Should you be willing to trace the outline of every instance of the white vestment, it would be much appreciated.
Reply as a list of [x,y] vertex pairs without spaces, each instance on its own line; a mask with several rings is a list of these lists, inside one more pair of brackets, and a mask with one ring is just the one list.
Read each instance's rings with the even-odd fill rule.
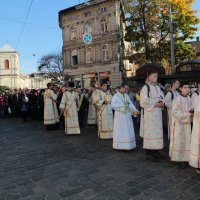
[[194,111],[193,126],[191,140],[190,150],[189,161],[189,165],[195,168],[200,168],[200,95],[196,97],[194,101]]
[[73,91],[72,92],[66,91],[63,94],[60,106],[60,109],[65,109],[65,111],[63,111],[67,113],[67,115],[65,117],[65,134],[71,134],[69,135],[76,134],[80,134],[80,129],[79,125],[78,116],[77,105],[79,101],[79,98],[77,93]]
[[113,97],[112,99],[111,106],[115,111],[114,119],[113,134],[113,148],[115,149],[126,150],[130,150],[136,148],[135,135],[132,117],[132,113],[134,112],[138,112],[138,111],[135,107],[127,94],[123,94],[119,92],[117,92]]
[[200,95],[200,92],[196,91],[194,92],[193,93],[191,97],[192,101],[193,108],[194,106],[194,102],[196,98],[196,97]]
[[184,97],[180,95],[173,101],[172,106],[172,120],[170,136],[170,142],[169,155],[172,161],[182,162],[186,162],[189,161],[190,139],[191,141],[191,122],[190,111],[192,108],[192,104],[190,96]]
[[[176,91],[170,91],[172,92],[167,92],[166,96],[165,94],[164,102],[166,107],[167,107],[168,117],[168,139],[170,139],[170,130],[172,119],[172,115],[171,111],[172,107],[172,102],[178,95],[179,97],[179,93]],[[173,92],[173,97],[172,95]]]
[[96,124],[96,110],[92,102],[92,98],[89,98],[89,103],[88,118],[87,122],[89,125],[93,125]]
[[59,122],[59,118],[57,109],[56,102],[55,102],[58,96],[54,92],[54,91],[50,89],[46,89],[44,95],[44,124],[47,125],[55,124]]
[[155,104],[160,101],[161,101],[164,96],[163,92],[161,90],[157,85],[149,84],[149,97],[148,94],[148,86],[144,85],[140,93],[140,105],[143,109],[143,133],[142,131],[143,137],[143,147],[144,149],[155,150],[163,149],[163,127],[162,116],[162,112],[161,108],[159,108],[155,107]]
[[113,137],[113,114],[112,109],[110,104],[112,97],[112,96],[109,91],[105,92],[101,90],[94,90],[96,91],[92,93],[95,95],[92,95],[93,100],[93,104],[95,105],[97,109],[98,135],[100,139],[112,139]]

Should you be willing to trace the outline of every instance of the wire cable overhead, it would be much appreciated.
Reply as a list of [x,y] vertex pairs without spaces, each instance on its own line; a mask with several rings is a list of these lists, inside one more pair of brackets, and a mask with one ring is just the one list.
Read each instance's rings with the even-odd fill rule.
[[32,6],[34,0],[31,0],[28,10],[27,14],[24,21],[22,28],[17,41],[16,46],[16,50],[21,39],[21,37],[23,33],[27,20]]

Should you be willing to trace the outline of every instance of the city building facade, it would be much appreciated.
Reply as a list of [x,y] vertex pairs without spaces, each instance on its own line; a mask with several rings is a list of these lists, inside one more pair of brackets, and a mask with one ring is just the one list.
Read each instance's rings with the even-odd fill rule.
[[11,89],[28,88],[33,89],[46,88],[47,83],[52,81],[51,80],[47,75],[39,73],[35,73],[29,76],[20,72],[19,59],[19,55],[17,51],[9,44],[5,44],[1,49],[0,47],[0,86],[6,86]]
[[13,89],[16,88],[23,88],[28,87],[29,83],[28,80],[28,76],[24,74],[20,73],[19,64],[19,55],[17,51],[10,45],[9,44],[5,44],[1,49],[0,47],[0,85],[2,86],[6,86]]
[[[92,80],[94,80],[99,83],[104,79],[111,82],[111,86],[115,87],[120,85],[122,81],[122,72],[126,67],[129,72],[132,65],[128,60],[124,60],[126,53],[126,49],[130,46],[124,41],[125,27],[125,22],[123,10],[123,6],[120,0],[91,0],[84,3],[59,11],[59,25],[62,30],[63,46],[62,48],[64,65],[64,73],[66,77],[69,77],[75,81],[80,83],[81,87],[87,88]],[[84,41],[84,36],[87,36],[87,34],[93,38],[88,41]]]

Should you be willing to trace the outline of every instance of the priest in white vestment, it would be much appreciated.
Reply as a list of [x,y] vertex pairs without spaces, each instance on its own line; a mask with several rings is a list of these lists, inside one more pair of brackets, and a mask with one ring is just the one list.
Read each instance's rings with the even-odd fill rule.
[[162,113],[162,109],[164,105],[163,101],[164,95],[160,88],[157,84],[158,75],[157,72],[151,71],[153,72],[149,72],[148,79],[149,80],[148,84],[144,85],[140,93],[140,105],[143,109],[143,117],[144,121],[143,126],[143,147],[146,151],[146,159],[155,162],[162,158],[164,157],[157,151],[163,149],[164,145],[163,136],[163,130]]
[[190,150],[189,161],[189,165],[195,168],[197,168],[199,173],[200,173],[199,168],[200,170],[200,95],[196,97],[194,101],[194,111],[193,126],[191,140]]
[[63,94],[61,102],[59,107],[61,111],[64,115],[65,119],[65,134],[70,135],[75,135],[80,134],[80,130],[78,118],[78,110],[77,112],[79,99],[78,94],[74,91],[74,84],[73,82],[69,82],[68,84],[68,88]]
[[178,80],[174,80],[172,83],[172,87],[170,91],[169,90],[165,96],[164,101],[166,108],[167,106],[168,120],[168,139],[170,139],[170,130],[172,119],[172,112],[171,114],[172,104],[173,100],[178,96],[179,96],[179,92],[178,94],[177,89],[179,88],[180,82]]
[[97,110],[97,115],[98,131],[98,135],[99,139],[112,139],[113,137],[113,114],[112,109],[110,104],[111,102],[112,97],[111,93],[107,90],[107,84],[104,82],[102,82],[101,87],[101,91],[100,89],[96,89],[92,96],[93,102],[93,106],[94,104]]
[[50,126],[53,126],[59,123],[59,119],[58,112],[56,104],[56,100],[58,96],[53,90],[53,86],[52,83],[48,83],[47,86],[47,88],[44,93],[44,125],[46,125],[48,130],[49,128],[50,130]]
[[191,99],[189,95],[189,84],[184,82],[180,84],[180,90],[181,92],[180,96],[176,97],[172,104],[172,121],[170,137],[170,145],[169,154],[171,161],[182,162],[188,162],[189,160],[190,143],[191,139],[191,118],[193,114],[193,111]]
[[133,113],[137,114],[138,112],[134,105],[130,99],[129,95],[125,93],[126,91],[125,86],[126,88],[126,84],[122,84],[120,90],[114,95],[112,99],[111,106],[115,111],[114,119],[113,134],[113,147],[114,149],[125,150],[130,150],[136,148],[135,134],[134,129],[133,123],[132,116]]

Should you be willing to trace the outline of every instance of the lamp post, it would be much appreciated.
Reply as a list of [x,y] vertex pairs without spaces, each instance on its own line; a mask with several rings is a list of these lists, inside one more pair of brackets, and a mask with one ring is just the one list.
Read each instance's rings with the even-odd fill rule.
[[168,8],[169,13],[169,17],[170,33],[170,43],[171,49],[170,47],[171,51],[171,71],[173,75],[175,72],[175,68],[174,53],[174,44],[173,29],[173,23],[172,16],[171,3],[169,3]]

